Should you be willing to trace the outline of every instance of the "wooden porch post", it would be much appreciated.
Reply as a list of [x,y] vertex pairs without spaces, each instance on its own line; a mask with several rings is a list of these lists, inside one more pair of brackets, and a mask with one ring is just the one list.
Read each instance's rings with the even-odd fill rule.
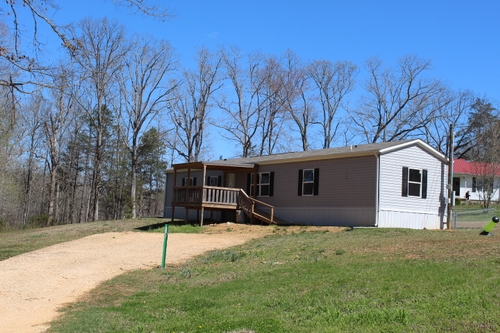
[[257,180],[258,174],[257,169],[254,169],[254,173],[253,182],[252,186],[253,186],[252,194],[252,198],[256,198],[257,197],[256,193],[257,187]]
[[[205,199],[204,196],[204,191],[202,187],[201,196],[201,202],[200,221],[200,226],[203,226],[204,218],[204,203],[203,203]],[[203,188],[206,183],[206,181],[207,175],[206,177],[207,172],[207,168],[205,164],[203,164],[202,182],[201,184]],[[210,185],[209,183],[208,185]]]
[[171,223],[175,222],[174,221],[175,211],[175,205],[173,204],[175,200],[175,192],[176,182],[177,174],[177,170],[174,166],[174,175],[173,184],[173,188],[172,203],[172,210]]
[[[258,165],[256,165],[256,167],[254,169],[254,180],[252,185],[253,187],[253,193],[252,198],[256,198],[257,196],[257,185],[258,169]],[[254,207],[255,204],[253,204],[251,218],[251,223],[254,224],[255,224]]]
[[204,216],[204,208],[202,204],[200,212],[200,226],[203,226]]
[[[202,186],[206,184],[206,170],[207,169],[205,164],[203,164],[202,182],[201,184]],[[207,184],[207,185],[211,185],[209,184]]]
[[[187,178],[185,184],[187,186],[186,195],[186,200],[190,201],[189,200],[189,187],[192,186],[193,183],[191,179],[191,167],[189,166],[187,170]],[[188,212],[189,210],[186,206],[185,211],[185,221],[187,225],[189,222],[188,216],[189,218]]]

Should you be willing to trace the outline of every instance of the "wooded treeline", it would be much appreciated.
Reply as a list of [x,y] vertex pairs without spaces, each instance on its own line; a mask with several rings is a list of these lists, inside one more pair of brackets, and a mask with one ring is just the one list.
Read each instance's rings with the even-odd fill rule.
[[56,30],[64,44],[64,53],[53,56],[60,62],[56,65],[41,64],[36,58],[26,56],[18,43],[17,26],[0,25],[0,110],[3,121],[0,125],[0,227],[14,228],[146,216],[162,215],[166,168],[173,162],[193,161],[218,158],[217,141],[233,142],[237,156],[256,156],[291,151],[327,148],[343,145],[420,138],[443,153],[448,153],[450,128],[455,130],[455,156],[498,163],[500,120],[497,110],[486,98],[476,96],[472,91],[454,91],[432,76],[431,62],[412,56],[402,57],[397,65],[387,67],[378,59],[369,59],[362,67],[348,61],[320,60],[304,62],[291,50],[282,55],[246,54],[234,47],[215,50],[199,48],[194,68],[183,68],[170,43],[147,36],[129,36],[120,24],[103,19],[86,19],[65,30]]

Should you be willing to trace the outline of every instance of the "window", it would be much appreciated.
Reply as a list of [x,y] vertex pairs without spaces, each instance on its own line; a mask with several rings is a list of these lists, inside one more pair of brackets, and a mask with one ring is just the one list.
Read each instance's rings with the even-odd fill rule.
[[189,177],[183,177],[182,180],[182,186],[196,186],[196,182],[197,178],[196,177],[192,177],[188,178]]
[[264,172],[256,174],[257,175],[256,184],[254,181],[255,174],[249,174],[249,190],[250,196],[254,196],[254,182],[256,187],[256,196],[273,196],[274,176],[274,172]]
[[494,186],[494,177],[473,177],[473,185],[472,192],[476,192],[491,193],[495,191]]
[[427,170],[423,169],[412,169],[407,167],[403,167],[402,180],[402,196],[409,197],[407,196],[426,198],[427,196]]
[[222,176],[207,176],[206,186],[222,186]]
[[319,169],[299,169],[298,196],[309,196],[318,195],[319,179]]

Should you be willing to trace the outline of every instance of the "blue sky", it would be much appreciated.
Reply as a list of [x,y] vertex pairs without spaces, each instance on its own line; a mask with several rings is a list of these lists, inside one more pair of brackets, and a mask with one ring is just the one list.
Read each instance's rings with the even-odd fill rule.
[[60,10],[53,19],[67,23],[88,17],[104,17],[115,18],[124,24],[129,32],[146,33],[168,40],[180,56],[184,65],[188,67],[200,45],[214,50],[221,46],[237,46],[246,52],[260,51],[266,54],[280,55],[289,48],[305,61],[324,59],[333,61],[349,60],[361,67],[369,57],[377,56],[388,65],[393,65],[398,58],[410,54],[432,61],[434,77],[441,79],[456,89],[469,89],[496,102],[500,102],[500,1],[490,0],[313,0],[306,1],[292,0],[158,0],[157,4],[166,4],[177,16],[162,22],[116,9],[111,1],[93,0],[80,1],[70,0],[60,2]]
[[433,66],[432,76],[448,84],[455,90],[471,90],[481,97],[485,97],[498,106],[500,102],[500,0],[490,0],[307,0],[158,0],[157,4],[165,4],[174,12],[175,17],[162,22],[136,14],[132,15],[125,10],[117,10],[112,3],[99,0],[67,0],[59,2],[60,10],[53,16],[56,22],[69,23],[88,17],[105,17],[116,19],[125,25],[128,33],[146,33],[169,41],[179,56],[184,67],[192,66],[196,50],[202,46],[215,50],[221,46],[237,46],[244,52],[260,51],[265,54],[281,55],[289,48],[305,61],[320,60],[340,61],[348,60],[363,68],[365,61],[371,57],[378,57],[388,66],[394,66],[398,58],[410,54],[432,61]]

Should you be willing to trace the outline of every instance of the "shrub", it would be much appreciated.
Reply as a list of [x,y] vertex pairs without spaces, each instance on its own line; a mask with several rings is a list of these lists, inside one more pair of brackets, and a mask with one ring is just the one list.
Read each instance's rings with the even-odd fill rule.
[[49,217],[48,214],[39,214],[37,215],[31,216],[29,220],[29,226],[35,228],[39,227],[43,227],[48,226],[49,221]]

